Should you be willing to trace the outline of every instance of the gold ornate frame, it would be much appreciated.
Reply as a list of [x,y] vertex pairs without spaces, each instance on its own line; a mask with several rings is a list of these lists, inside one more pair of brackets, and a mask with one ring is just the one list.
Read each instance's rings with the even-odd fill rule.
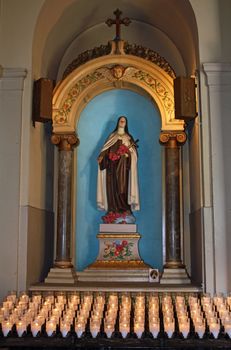
[[161,120],[161,130],[178,131],[184,130],[184,121],[175,119],[174,110],[173,79],[162,69],[158,65],[135,56],[122,54],[123,55],[117,55],[112,54],[94,59],[77,68],[56,86],[53,96],[53,133],[62,134],[77,133],[78,123],[81,112],[87,103],[98,94],[111,89],[129,89],[148,96],[157,106],[160,112]]

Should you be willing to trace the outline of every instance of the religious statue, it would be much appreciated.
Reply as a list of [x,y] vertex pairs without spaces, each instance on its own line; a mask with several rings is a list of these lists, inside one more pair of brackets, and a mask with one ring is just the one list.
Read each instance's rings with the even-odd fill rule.
[[98,209],[108,212],[102,218],[105,223],[135,223],[135,218],[132,212],[140,209],[137,170],[137,144],[138,140],[134,141],[133,137],[129,134],[127,118],[123,116],[119,116],[115,130],[108,137],[102,149],[98,158],[98,172],[97,195],[97,203]]

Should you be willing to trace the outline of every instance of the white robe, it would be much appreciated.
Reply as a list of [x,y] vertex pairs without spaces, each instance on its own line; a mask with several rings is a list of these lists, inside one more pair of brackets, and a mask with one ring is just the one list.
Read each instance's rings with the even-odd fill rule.
[[[119,140],[122,140],[122,144],[128,147],[131,146],[129,149],[131,157],[131,167],[129,173],[128,196],[128,203],[131,207],[131,211],[136,211],[140,210],[139,191],[138,185],[137,162],[137,153],[135,147],[131,145],[131,141],[129,135],[125,134],[120,136],[116,131],[109,136],[101,151],[102,152],[106,150],[114,144]],[[97,192],[97,209],[107,211],[108,209],[106,187],[106,173],[107,169],[100,170],[99,164],[98,169]]]

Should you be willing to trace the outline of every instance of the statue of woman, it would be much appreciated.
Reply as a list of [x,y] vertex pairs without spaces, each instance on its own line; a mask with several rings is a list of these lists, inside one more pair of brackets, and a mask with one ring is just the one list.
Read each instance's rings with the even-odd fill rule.
[[103,147],[98,158],[98,172],[97,195],[97,203],[98,209],[107,211],[107,213],[103,218],[104,223],[135,223],[135,218],[132,213],[132,211],[140,210],[137,170],[137,153],[136,144],[133,138],[129,133],[128,128],[127,117],[122,116],[118,119],[116,129],[110,134]]

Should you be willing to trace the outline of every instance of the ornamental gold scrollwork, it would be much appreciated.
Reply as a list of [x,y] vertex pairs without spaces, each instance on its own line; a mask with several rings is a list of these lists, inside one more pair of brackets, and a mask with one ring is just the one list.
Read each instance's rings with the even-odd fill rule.
[[54,117],[54,123],[58,125],[63,125],[67,124],[68,120],[68,116],[74,103],[80,94],[87,88],[92,84],[102,81],[114,82],[119,80],[128,81],[132,81],[137,80],[149,88],[161,99],[167,114],[169,115],[169,120],[171,120],[174,115],[174,104],[173,97],[170,91],[168,91],[164,84],[155,77],[144,71],[136,68],[132,66],[126,66],[119,64],[114,65],[109,65],[101,67],[97,69],[91,73],[82,78],[76,83],[71,87],[68,93],[65,97],[62,104],[61,108],[55,112]]
[[70,112],[74,102],[75,102],[77,98],[80,94],[83,91],[90,85],[98,81],[103,78],[102,74],[101,74],[100,70],[97,70],[87,75],[81,79],[75,84],[73,85],[66,96],[64,101],[63,102],[62,106],[54,116],[54,120],[56,124],[62,125],[66,124],[68,119],[68,115]]
[[106,268],[107,269],[116,269],[121,268],[125,270],[134,269],[139,269],[147,268],[147,266],[144,262],[143,260],[128,260],[124,261],[108,260],[96,260],[94,263],[89,266],[89,268],[102,269]]
[[75,133],[71,133],[73,134],[52,134],[51,138],[51,142],[59,147],[59,150],[71,151],[73,148],[78,146],[80,142],[79,139]]
[[[123,45],[123,54],[128,55],[139,57],[147,61],[149,61],[155,64],[162,69],[171,77],[174,79],[176,75],[173,69],[165,58],[161,56],[155,51],[149,48],[140,45],[134,44],[130,44],[126,42]],[[82,53],[68,65],[63,74],[63,79],[67,77],[70,73],[83,64],[89,61],[99,57],[105,56],[110,54],[112,50],[112,44],[114,44],[114,40],[105,45],[101,45],[92,49],[87,50]]]
[[175,139],[176,143],[182,145],[186,142],[187,138],[187,136],[185,132],[183,131],[168,131],[170,132],[163,131],[165,132],[161,132],[159,139],[160,143],[163,144],[167,144],[170,140]]
[[148,73],[140,70],[136,70],[133,77],[144,83],[152,89],[162,100],[166,110],[168,113],[171,120],[171,116],[174,115],[174,104],[173,97],[169,97],[169,93],[163,84],[155,78],[153,77]]

